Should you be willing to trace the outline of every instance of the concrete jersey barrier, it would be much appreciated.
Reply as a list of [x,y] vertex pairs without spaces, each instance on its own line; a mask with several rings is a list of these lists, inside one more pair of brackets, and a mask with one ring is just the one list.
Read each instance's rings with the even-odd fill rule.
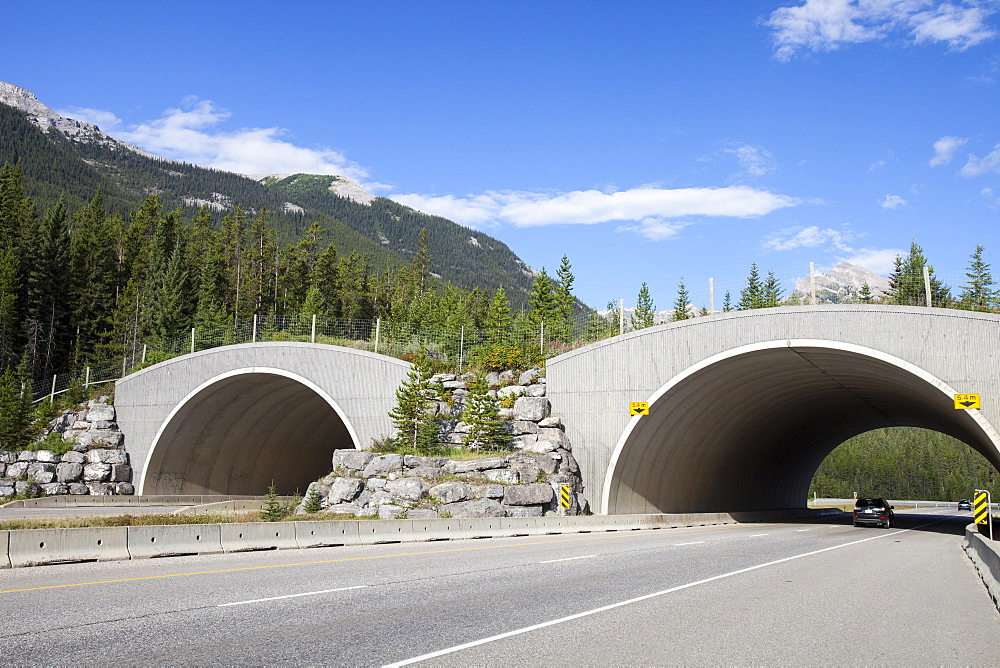
[[[797,518],[841,513],[837,510],[828,509],[823,511],[793,510],[781,514],[771,510],[754,518],[752,513],[740,513],[739,520],[726,513],[629,515],[619,516],[553,516],[533,518],[489,518],[406,520],[342,520],[213,524],[13,530],[0,530],[0,568],[78,561],[131,559],[243,551],[418,542],[500,537],[537,536],[555,534],[646,530]],[[993,554],[997,561],[996,573],[1000,574],[1000,558]]]
[[979,533],[978,525],[971,523],[966,528],[963,547],[972,561],[999,611],[1000,609],[1000,548],[997,541],[992,541]]

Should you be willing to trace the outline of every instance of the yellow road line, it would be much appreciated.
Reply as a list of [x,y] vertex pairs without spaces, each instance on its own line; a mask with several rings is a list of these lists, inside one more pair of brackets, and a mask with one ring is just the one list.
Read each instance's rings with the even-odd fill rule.
[[[460,548],[406,553],[353,557],[338,559],[279,564],[182,573],[165,574],[68,584],[50,585],[8,590],[0,590],[0,594],[6,594],[96,585],[203,575],[240,572],[270,569],[329,564],[334,563],[428,555],[519,547],[588,541],[635,536],[654,535],[648,531],[624,531],[622,532],[604,532],[600,535],[560,540]],[[673,530],[668,530],[671,534],[721,529],[750,528],[751,525],[721,525]],[[755,524],[754,527],[770,525]]]

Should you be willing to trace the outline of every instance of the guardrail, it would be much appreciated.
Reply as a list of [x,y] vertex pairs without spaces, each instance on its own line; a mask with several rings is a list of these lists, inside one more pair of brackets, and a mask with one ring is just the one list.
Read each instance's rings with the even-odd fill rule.
[[348,520],[240,523],[12,530],[0,531],[0,568],[84,561],[109,561],[198,554],[376,544],[615,531],[649,530],[763,521],[840,513],[795,509],[760,513],[665,514],[610,516],[556,516],[533,518],[482,518],[466,519],[440,518],[421,520]]
[[966,527],[963,547],[975,566],[998,610],[1000,610],[1000,548],[997,541],[991,540],[979,532],[979,525],[972,523]]

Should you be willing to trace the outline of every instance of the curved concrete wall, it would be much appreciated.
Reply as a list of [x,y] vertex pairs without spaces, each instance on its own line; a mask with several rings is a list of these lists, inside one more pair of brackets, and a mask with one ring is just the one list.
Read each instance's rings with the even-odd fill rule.
[[304,492],[309,482],[329,471],[332,451],[337,448],[366,448],[373,439],[389,435],[394,431],[386,413],[394,403],[394,393],[409,369],[408,362],[349,348],[307,343],[277,342],[238,345],[212,349],[160,363],[117,381],[115,399],[118,418],[136,474],[135,486],[139,494],[265,494],[272,480],[280,493]]
[[[1000,316],[949,310],[901,307],[819,306],[737,312],[650,328],[588,346],[548,361],[547,384],[554,415],[563,416],[594,510],[607,513],[746,511],[802,506],[815,468],[834,447],[857,433],[888,426],[916,426],[940,431],[965,441],[1000,468],[1000,373]],[[952,393],[981,392],[982,411],[955,410]],[[649,416],[628,417],[629,401],[651,401]]]

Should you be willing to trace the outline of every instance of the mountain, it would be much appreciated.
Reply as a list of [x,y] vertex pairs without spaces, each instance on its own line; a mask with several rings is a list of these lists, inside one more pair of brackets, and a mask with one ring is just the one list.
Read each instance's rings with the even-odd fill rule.
[[31,91],[0,81],[0,164],[21,162],[26,193],[43,211],[64,196],[71,210],[82,207],[99,188],[110,211],[130,216],[150,194],[157,194],[165,210],[181,207],[190,214],[204,205],[220,217],[239,205],[252,213],[266,209],[283,243],[295,242],[313,222],[319,222],[327,233],[326,239],[342,253],[358,252],[368,254],[374,266],[393,266],[409,263],[417,250],[420,229],[426,229],[433,273],[459,286],[492,290],[503,284],[513,307],[525,304],[535,273],[501,241],[438,216],[431,216],[364,191],[360,185],[342,176],[296,174],[250,176],[206,168],[158,157],[103,133],[98,126],[61,116],[40,102]]
[[[826,273],[816,275],[815,280],[817,302],[822,303],[843,303],[855,298],[863,285],[867,283],[872,294],[877,297],[884,291],[888,291],[890,287],[888,279],[873,273],[862,266],[841,262]],[[810,296],[811,291],[810,280],[808,276],[798,282],[792,294],[804,299]]]

